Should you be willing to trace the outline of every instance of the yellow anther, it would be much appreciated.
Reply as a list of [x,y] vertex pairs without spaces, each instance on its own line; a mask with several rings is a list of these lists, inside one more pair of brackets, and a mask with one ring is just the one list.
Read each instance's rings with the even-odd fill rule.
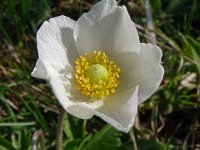
[[114,88],[110,90],[112,92],[110,93],[115,93],[115,89]]
[[105,52],[98,51],[94,51],[89,53],[84,53],[84,55],[79,57],[75,62],[76,66],[74,67],[76,68],[75,73],[75,79],[77,83],[79,91],[80,89],[82,93],[82,94],[88,96],[96,98],[104,96],[107,96],[112,93],[115,93],[116,89],[119,84],[119,76],[120,70],[114,62],[109,60],[106,55]]

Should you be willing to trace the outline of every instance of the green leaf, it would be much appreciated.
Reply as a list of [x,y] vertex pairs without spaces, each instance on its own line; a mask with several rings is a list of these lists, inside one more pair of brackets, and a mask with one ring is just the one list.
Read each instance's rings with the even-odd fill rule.
[[69,139],[83,139],[85,136],[85,129],[86,121],[84,120],[78,119],[74,117],[70,116],[72,115],[67,114],[66,117],[64,129],[64,132]]
[[0,137],[0,145],[3,146],[9,150],[16,150],[12,145],[12,143],[5,139],[1,136]]
[[16,14],[15,4],[16,6],[15,0],[7,0],[7,8],[9,13],[14,16],[14,14]]
[[103,127],[100,131],[95,134],[95,135],[91,140],[83,149],[84,150],[94,150],[94,147],[97,147],[101,145],[102,146],[101,144],[110,138],[114,136],[114,135],[117,131],[111,126],[109,125],[107,125]]
[[103,143],[93,148],[93,150],[128,150],[126,147],[115,145],[107,143]]
[[190,52],[191,54],[192,52],[193,61],[194,59],[197,68],[200,74],[200,43],[191,37],[190,36],[186,36],[182,35],[183,40],[186,45],[185,46]]
[[41,126],[43,129],[48,129],[48,126],[46,120],[39,109],[34,100],[33,97],[32,97],[30,92],[25,88],[24,89],[28,94],[29,99],[29,103],[28,104],[27,100],[24,99],[18,95],[18,96],[24,104],[29,111],[31,112],[35,119]]
[[18,126],[31,126],[37,124],[34,122],[12,122],[8,123],[0,123],[0,127],[3,126],[11,126],[9,127],[13,126],[15,127]]
[[79,144],[81,140],[79,139],[75,139],[77,140],[72,140],[68,141],[64,149],[65,150],[80,150],[78,149],[79,145]]
[[31,139],[30,135],[24,130],[26,129],[22,129],[21,132],[21,150],[27,150],[31,144],[30,138]]
[[192,3],[193,3],[192,6],[190,13],[187,15],[186,22],[184,28],[185,26],[185,34],[189,34],[191,30],[192,23],[193,21],[191,20],[194,20],[195,16],[197,16],[198,9],[198,5],[196,0],[193,0]]
[[81,142],[79,146],[79,149],[82,149],[86,143],[90,141],[92,136],[93,135],[89,135],[85,137]]
[[8,149],[0,145],[0,150],[8,150]]
[[5,104],[5,108],[7,109],[10,116],[12,116],[12,120],[14,121],[18,121],[17,120],[16,116],[11,106],[9,105],[8,100],[9,99],[6,99],[3,95],[1,98],[0,96],[0,100]]
[[74,139],[73,133],[70,126],[70,123],[67,118],[65,122],[64,125],[65,123],[64,128],[64,132],[67,137],[67,138],[72,139]]
[[30,8],[32,1],[30,0],[21,0],[20,6],[21,8],[21,15],[22,19],[27,19],[29,16]]
[[48,127],[46,123],[45,119],[38,108],[35,103],[31,101],[31,105],[29,105],[22,97],[21,99],[22,101],[26,107],[32,114],[37,121],[42,127],[43,129],[47,129]]
[[162,13],[161,12],[161,1],[159,0],[151,0],[148,2],[150,2],[154,15]]
[[138,142],[138,146],[139,150],[164,150],[165,148],[165,146],[155,141],[151,140],[141,140],[139,141]]

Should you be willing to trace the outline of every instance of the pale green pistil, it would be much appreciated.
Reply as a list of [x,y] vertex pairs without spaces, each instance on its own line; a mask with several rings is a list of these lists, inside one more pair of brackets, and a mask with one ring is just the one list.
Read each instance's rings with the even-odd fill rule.
[[108,72],[106,68],[102,65],[98,64],[95,64],[91,66],[86,70],[86,77],[88,77],[90,82],[90,83],[97,84],[98,84],[104,81],[104,82],[108,80]]

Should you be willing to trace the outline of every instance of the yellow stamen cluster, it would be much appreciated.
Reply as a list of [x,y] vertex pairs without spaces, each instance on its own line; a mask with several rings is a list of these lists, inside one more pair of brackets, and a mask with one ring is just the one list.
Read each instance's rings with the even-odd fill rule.
[[115,93],[115,89],[116,89],[119,83],[119,76],[120,70],[114,62],[109,60],[104,52],[98,51],[92,51],[94,52],[87,53],[86,52],[84,56],[81,56],[75,61],[76,65],[75,70],[76,68],[75,75],[75,79],[78,84],[78,89],[81,90],[82,94],[92,97],[96,98],[98,97],[107,96],[112,93]]

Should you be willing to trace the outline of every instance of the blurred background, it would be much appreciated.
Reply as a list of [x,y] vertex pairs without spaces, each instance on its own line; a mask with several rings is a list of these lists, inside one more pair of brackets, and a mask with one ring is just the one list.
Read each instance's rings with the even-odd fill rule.
[[[133,134],[125,134],[116,130],[97,117],[87,120],[81,120],[68,115],[65,120],[64,135],[64,150],[133,150],[137,144],[139,150],[200,150],[200,2],[197,0],[149,0],[149,5],[147,0],[118,0],[118,3],[127,7],[133,21],[137,24],[137,28],[142,42],[147,42],[151,41],[151,32],[147,25],[149,21],[148,15],[151,14],[150,21],[154,26],[153,34],[156,36],[157,44],[163,49],[163,65],[165,69],[165,76],[158,91],[146,102],[139,106],[139,112],[133,130]],[[32,0],[1,0],[0,5],[0,150],[31,150],[31,138],[35,132],[41,129],[45,138],[44,142],[47,150],[55,150],[56,124],[60,106],[46,81],[33,78],[29,75],[34,67],[37,58],[36,39],[36,34],[43,21],[59,15],[65,15],[75,20],[79,18],[82,13],[87,11],[99,0],[40,0],[36,1]],[[42,149],[38,142],[37,146],[39,150]],[[147,7],[151,5],[151,10]]]

